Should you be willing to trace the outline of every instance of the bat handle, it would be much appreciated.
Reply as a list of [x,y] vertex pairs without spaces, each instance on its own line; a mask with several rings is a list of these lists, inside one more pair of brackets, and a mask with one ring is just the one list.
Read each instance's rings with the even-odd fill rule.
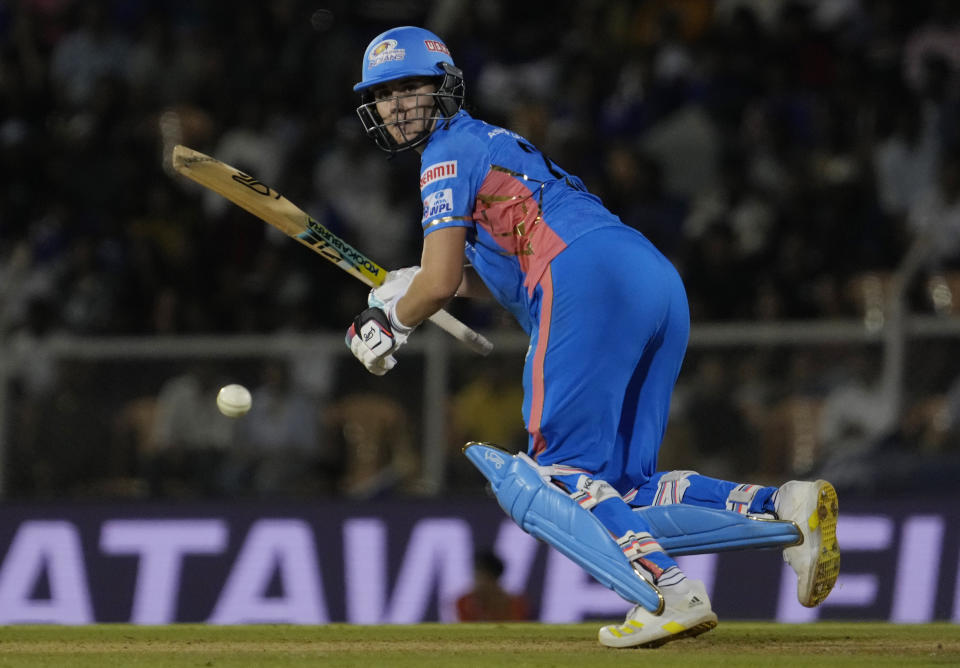
[[440,310],[430,316],[429,320],[459,340],[463,342],[476,352],[485,356],[489,354],[493,349],[493,344],[486,338],[463,323],[445,310]]

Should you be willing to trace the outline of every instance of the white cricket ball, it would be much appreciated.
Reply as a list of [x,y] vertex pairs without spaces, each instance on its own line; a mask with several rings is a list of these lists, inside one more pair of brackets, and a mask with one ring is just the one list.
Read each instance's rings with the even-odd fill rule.
[[252,405],[252,396],[248,389],[242,385],[238,384],[228,384],[220,389],[217,396],[217,404],[218,408],[223,415],[233,418],[239,417],[247,413],[250,409]]

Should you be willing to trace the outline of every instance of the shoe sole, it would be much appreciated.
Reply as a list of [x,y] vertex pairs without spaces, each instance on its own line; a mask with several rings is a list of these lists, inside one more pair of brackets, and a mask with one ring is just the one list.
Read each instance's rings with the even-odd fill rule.
[[812,528],[816,526],[820,536],[820,550],[813,574],[811,592],[809,599],[805,606],[814,607],[820,604],[831,592],[838,577],[840,565],[840,553],[836,535],[836,529],[838,514],[838,498],[834,488],[828,481],[818,480],[818,499],[815,513],[807,519]]
[[656,648],[673,641],[698,636],[714,628],[719,624],[715,614],[711,614],[709,619],[704,620],[688,628],[643,642],[631,643],[627,641],[622,644],[611,644],[605,643],[601,640],[601,644],[612,649],[651,649]]
[[651,649],[656,648],[673,641],[698,636],[711,630],[719,624],[716,619],[703,622],[683,631],[653,640],[647,643],[635,646],[636,648]]

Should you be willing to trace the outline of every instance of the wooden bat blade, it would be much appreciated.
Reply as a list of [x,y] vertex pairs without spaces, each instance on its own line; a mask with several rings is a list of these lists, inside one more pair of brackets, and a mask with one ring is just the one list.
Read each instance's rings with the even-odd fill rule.
[[[176,172],[213,191],[318,253],[369,286],[376,287],[384,282],[387,271],[361,252],[348,244],[279,193],[250,175],[212,157],[182,145],[175,145],[172,154],[172,165]],[[430,320],[480,354],[487,355],[493,350],[493,343],[445,311],[441,310],[431,316]]]
[[290,236],[295,236],[306,228],[305,220],[309,216],[298,207],[265,184],[235,168],[200,152],[178,144],[173,150],[172,165],[177,172],[214,191],[249,212],[281,230]]
[[172,161],[174,169],[182,175],[215,192],[320,254],[370,286],[380,286],[385,279],[387,272],[368,257],[348,244],[279,193],[250,175],[205,154],[178,144],[173,150]]

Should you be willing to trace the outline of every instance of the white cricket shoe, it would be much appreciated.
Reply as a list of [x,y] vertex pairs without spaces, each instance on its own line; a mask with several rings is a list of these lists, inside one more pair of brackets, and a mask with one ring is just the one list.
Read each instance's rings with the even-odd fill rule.
[[713,612],[703,582],[686,580],[678,584],[660,588],[665,603],[663,612],[656,616],[640,605],[634,606],[627,615],[624,624],[605,626],[599,630],[598,639],[602,645],[615,648],[636,647],[653,648],[674,640],[700,635],[714,628],[718,622],[717,615]]
[[783,560],[791,566],[798,576],[798,586],[797,593],[799,602],[806,607],[814,607],[823,601],[831,591],[838,577],[840,564],[840,552],[836,537],[838,506],[837,494],[833,486],[824,479],[813,482],[791,481],[780,486],[775,503],[776,513],[779,519],[793,521],[798,527],[804,539],[801,544],[783,549]]

